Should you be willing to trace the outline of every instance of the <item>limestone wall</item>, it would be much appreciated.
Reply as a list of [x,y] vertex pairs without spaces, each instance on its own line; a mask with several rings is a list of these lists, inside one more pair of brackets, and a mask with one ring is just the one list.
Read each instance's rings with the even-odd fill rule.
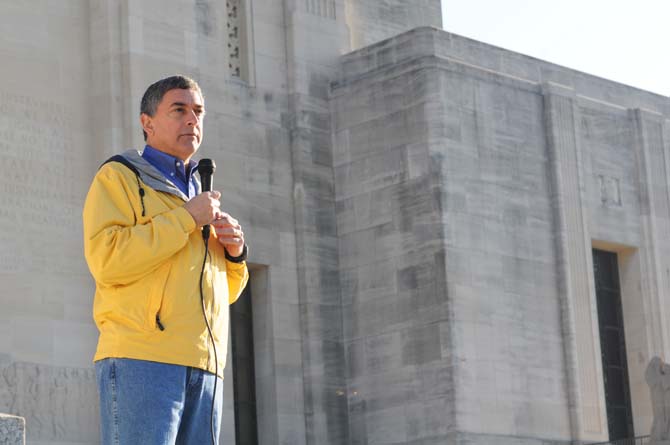
[[440,90],[440,81],[433,71],[419,67],[395,66],[359,82],[346,80],[334,90],[333,100],[335,135],[334,161],[343,309],[348,366],[351,443],[418,443],[429,438],[442,442],[455,430],[453,336],[446,280],[445,249],[441,194],[443,177],[436,163],[440,156],[434,144],[433,125],[439,122],[440,99],[435,93]]
[[[0,49],[4,62],[0,78],[0,157],[8,169],[2,180],[0,272],[3,278],[0,306],[0,410],[26,416],[29,443],[91,443],[97,436],[97,403],[91,362],[98,335],[91,319],[93,285],[82,256],[81,209],[89,182],[104,159],[127,148],[144,146],[138,120],[139,99],[145,88],[156,79],[181,72],[198,80],[204,91],[207,111],[201,156],[213,157],[218,164],[214,184],[221,191],[224,208],[240,220],[251,245],[259,428],[261,443],[347,443],[349,431],[335,210],[329,87],[339,68],[339,56],[351,50],[349,30],[376,25],[375,40],[435,15],[393,6],[391,16],[371,3],[354,15],[345,13],[345,0],[199,0],[193,1],[69,0],[57,2],[4,2],[0,8],[3,37]],[[231,369],[226,369],[224,442],[234,441]]]
[[[410,1],[402,0],[345,0],[345,10],[347,23],[350,29],[350,40],[352,49],[359,49],[378,42],[419,26],[432,26],[438,28],[442,27],[441,0],[414,0]],[[331,0],[306,0],[315,3],[327,3]]]
[[[82,257],[81,210],[88,184],[103,159],[128,147],[143,148],[138,118],[140,97],[147,85],[161,77],[181,72],[199,80],[206,97],[205,139],[200,154],[217,160],[216,187],[222,191],[224,207],[241,221],[252,246],[257,365],[257,392],[260,396],[258,419],[263,444],[279,439],[291,443],[305,443],[302,368],[298,296],[292,172],[288,120],[287,77],[283,8],[279,2],[255,0],[244,22],[253,24],[247,49],[255,63],[255,75],[248,79],[233,78],[228,68],[226,2],[76,1],[51,2],[4,2],[0,8],[3,39],[0,48],[4,60],[0,88],[0,133],[2,137],[0,157],[8,169],[2,180],[0,272],[3,284],[0,306],[0,411],[25,416],[28,443],[97,443],[98,434],[97,398],[91,361],[98,336],[91,315],[94,286]],[[234,441],[232,377],[226,369],[224,441]]]
[[2,190],[0,273],[2,285],[0,299],[0,411],[26,417],[28,443],[97,441],[97,405],[91,362],[97,332],[91,320],[91,298],[93,286],[82,257],[81,226],[81,209],[88,182],[93,175],[89,111],[90,66],[88,60],[90,44],[87,1],[72,1],[63,3],[5,2],[0,7],[3,38],[0,50],[4,59],[0,87],[0,135],[0,160],[7,168],[0,181]]
[[[607,439],[590,253],[593,246],[618,252],[636,433],[644,434],[652,420],[643,372],[649,357],[670,355],[667,302],[670,221],[668,167],[670,100],[658,96],[430,28],[421,28],[378,42],[420,24],[439,26],[439,2],[316,0],[191,1],[71,0],[57,2],[4,2],[0,7],[2,69],[0,77],[0,158],[6,166],[0,210],[0,411],[26,417],[28,444],[97,442],[97,399],[91,362],[98,334],[91,319],[93,285],[82,256],[81,209],[89,182],[102,161],[115,152],[143,145],[138,119],[139,98],[149,83],[180,71],[199,80],[206,99],[205,138],[200,154],[216,159],[215,187],[222,191],[223,206],[241,221],[252,249],[251,259],[259,438],[261,443],[322,444],[445,443],[537,443]],[[226,370],[223,443],[234,442],[231,367]],[[379,42],[342,57],[352,49]],[[231,22],[240,32],[231,37]]]
[[335,132],[335,173],[350,390],[352,443],[407,443],[418,440],[488,443],[528,443],[608,440],[591,256],[592,246],[619,252],[629,369],[636,435],[649,431],[651,407],[641,372],[655,350],[668,350],[665,291],[665,265],[668,184],[666,171],[667,133],[670,100],[433,29],[421,28],[347,55],[333,93]]

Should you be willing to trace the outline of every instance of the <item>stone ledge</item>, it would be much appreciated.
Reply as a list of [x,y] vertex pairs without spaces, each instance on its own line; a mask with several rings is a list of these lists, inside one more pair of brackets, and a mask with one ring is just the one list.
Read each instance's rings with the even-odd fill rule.
[[25,419],[21,417],[0,413],[0,445],[25,445]]
[[628,108],[644,108],[666,116],[670,111],[670,100],[662,95],[598,77],[593,75],[465,37],[433,27],[420,26],[376,43],[342,55],[340,70],[333,83],[333,89],[374,72],[382,71],[403,63],[429,57],[447,60],[453,65],[461,65],[470,69],[496,73],[536,84],[553,83],[569,87],[581,96],[591,99]]

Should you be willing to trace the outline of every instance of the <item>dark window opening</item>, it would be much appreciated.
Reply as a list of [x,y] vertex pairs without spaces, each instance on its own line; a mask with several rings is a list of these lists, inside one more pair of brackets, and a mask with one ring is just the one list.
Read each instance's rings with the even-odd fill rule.
[[610,252],[594,249],[593,253],[594,275],[596,292],[602,363],[609,436],[610,441],[634,437],[633,420],[631,405],[623,320],[623,312],[619,280],[617,254]]
[[251,291],[248,284],[240,297],[231,307],[230,312],[231,334],[231,347],[233,367],[233,379],[235,426],[236,445],[254,445],[258,444],[256,406],[254,357]]

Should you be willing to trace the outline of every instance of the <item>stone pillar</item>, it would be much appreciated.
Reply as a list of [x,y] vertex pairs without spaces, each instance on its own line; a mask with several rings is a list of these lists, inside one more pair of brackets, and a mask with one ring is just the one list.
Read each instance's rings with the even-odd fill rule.
[[558,286],[560,290],[564,348],[570,418],[573,440],[607,440],[607,425],[603,389],[598,328],[594,294],[593,271],[590,236],[585,208],[585,197],[582,161],[576,122],[578,110],[573,89],[549,82],[543,86],[546,130],[553,190],[552,197],[558,257]]
[[96,147],[92,163],[97,167],[102,160],[132,145],[130,128],[131,118],[128,111],[131,105],[128,90],[130,64],[128,47],[130,39],[128,37],[129,21],[126,2],[120,0],[108,1],[95,0],[89,3],[89,19],[91,86],[90,100],[92,122],[105,122],[105,125],[91,125],[91,135]]
[[[442,99],[444,86],[434,57],[430,57],[434,42],[432,30],[422,28],[347,55],[343,59],[342,76],[333,90],[332,104],[336,145],[334,152],[335,185],[343,306],[348,373],[350,443],[356,445],[382,443],[461,443],[455,436],[459,388],[455,384],[456,366],[460,364],[454,349],[457,318],[453,315],[454,297],[448,289],[448,257],[445,235],[447,225],[448,143],[443,137],[448,116]],[[405,63],[409,57],[425,56],[417,64]]]
[[331,119],[329,104],[330,81],[339,70],[339,56],[348,50],[346,28],[341,0],[311,2],[302,0],[284,0],[284,18],[286,29],[286,44],[288,104],[287,128],[290,136],[293,180],[293,191],[303,369],[305,444],[349,444],[349,434],[346,389],[346,371],[342,329],[342,315],[332,160]]
[[0,442],[4,445],[25,445],[25,418],[6,414],[0,414]]
[[663,294],[668,287],[667,274],[663,272],[667,267],[667,242],[670,232],[668,193],[669,189],[665,148],[663,142],[663,116],[658,113],[640,109],[629,110],[635,131],[640,194],[640,214],[642,233],[640,250],[643,300],[648,342],[648,358],[659,351],[670,353],[667,328],[662,314],[667,314],[667,305]]

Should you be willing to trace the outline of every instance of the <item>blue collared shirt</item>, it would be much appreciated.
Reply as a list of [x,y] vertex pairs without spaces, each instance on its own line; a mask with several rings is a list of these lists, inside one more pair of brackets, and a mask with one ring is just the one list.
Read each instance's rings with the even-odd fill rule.
[[182,160],[160,151],[148,145],[146,145],[141,156],[157,169],[171,182],[189,198],[196,196],[198,189],[195,180],[194,175],[197,170],[197,163],[191,159],[186,166]]

